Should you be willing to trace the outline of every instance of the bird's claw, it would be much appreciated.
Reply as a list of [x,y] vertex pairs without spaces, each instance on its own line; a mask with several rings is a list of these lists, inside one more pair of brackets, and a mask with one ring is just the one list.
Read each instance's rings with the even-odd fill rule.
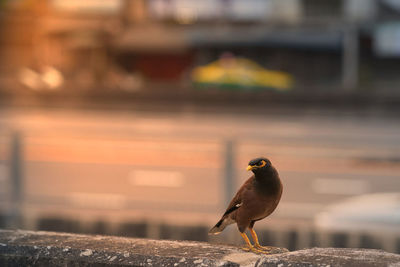
[[274,249],[275,248],[267,246],[255,245],[254,247],[259,250],[266,251],[270,251]]
[[252,246],[253,247],[251,247],[245,246],[247,247],[243,247],[242,249],[247,252],[251,252],[259,254],[269,254],[267,250],[262,250]]

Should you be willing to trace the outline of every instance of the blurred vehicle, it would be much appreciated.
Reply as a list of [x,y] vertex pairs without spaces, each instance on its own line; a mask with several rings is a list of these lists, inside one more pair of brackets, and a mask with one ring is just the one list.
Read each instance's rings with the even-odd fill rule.
[[350,232],[348,231],[359,232],[399,233],[400,233],[400,193],[373,193],[349,198],[348,200],[329,206],[327,210],[316,215],[315,220],[315,224],[320,230]]
[[268,70],[256,63],[248,59],[244,58],[229,56],[224,56],[208,65],[196,67],[192,72],[192,80],[197,87],[213,87],[233,89],[271,89],[281,91],[286,91],[291,89],[293,81],[291,75],[284,72]]

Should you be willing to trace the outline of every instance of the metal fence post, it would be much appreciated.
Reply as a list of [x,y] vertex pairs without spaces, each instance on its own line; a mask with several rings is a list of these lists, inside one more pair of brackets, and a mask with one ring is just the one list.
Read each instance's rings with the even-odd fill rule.
[[224,182],[225,190],[225,203],[227,206],[233,197],[234,192],[235,188],[235,181],[234,160],[234,141],[228,139],[225,143],[225,184]]
[[358,32],[353,26],[344,30],[343,35],[342,60],[342,85],[345,90],[354,90],[358,85],[358,81],[359,55]]
[[21,219],[22,215],[21,212],[23,197],[23,192],[22,188],[23,184],[23,178],[22,147],[21,134],[18,132],[13,132],[11,138],[10,154],[9,161],[10,170],[11,192],[11,209],[8,217],[8,221],[7,226],[10,228],[17,228],[21,226]]
[[[224,200],[225,204],[224,208],[228,208],[227,207],[231,200],[234,196],[236,188],[236,182],[235,159],[235,141],[231,140],[225,140],[225,149],[224,154],[225,164],[224,191],[225,195]],[[239,235],[237,234],[237,230],[233,227],[228,227],[223,233],[224,238],[227,242],[232,243],[237,243]]]

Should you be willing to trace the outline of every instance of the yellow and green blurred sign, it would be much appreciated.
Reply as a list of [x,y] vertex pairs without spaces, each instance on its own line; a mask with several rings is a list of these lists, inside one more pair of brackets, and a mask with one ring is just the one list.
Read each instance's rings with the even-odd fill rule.
[[216,87],[238,89],[273,89],[281,91],[287,91],[292,88],[293,80],[291,75],[284,72],[268,70],[250,60],[243,58],[228,57],[226,58],[222,58],[207,65],[197,67],[193,70],[191,75],[193,83],[197,86],[206,87]]

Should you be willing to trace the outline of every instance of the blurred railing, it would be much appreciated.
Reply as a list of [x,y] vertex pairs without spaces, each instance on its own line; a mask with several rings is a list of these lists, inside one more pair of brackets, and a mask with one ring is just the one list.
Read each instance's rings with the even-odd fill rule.
[[[314,147],[312,151],[293,151],[283,144],[274,146],[253,138],[252,142],[234,141],[227,139],[192,137],[188,139],[166,137],[163,133],[149,137],[142,133],[128,139],[120,135],[115,139],[93,135],[93,131],[82,130],[80,136],[41,136],[21,131],[3,131],[0,135],[0,203],[2,220],[0,227],[76,232],[170,239],[177,239],[241,242],[233,226],[218,239],[207,235],[208,228],[216,222],[241,181],[242,174],[236,164],[251,155],[267,150],[279,161],[289,153],[296,158],[311,158],[317,162],[317,158],[326,157],[340,166],[327,151]],[[313,207],[292,206],[296,198],[299,204],[306,199],[323,202],[333,197],[326,197],[319,200],[311,194],[308,182],[301,176],[308,176],[312,178],[314,174],[299,172],[301,162],[292,162],[290,166],[281,166],[286,192],[292,199],[286,197],[268,225],[259,224],[258,229],[263,243],[297,249],[316,246],[358,247],[379,248],[394,252],[400,252],[400,240],[397,234],[338,232],[319,231],[312,225],[312,215],[315,210],[306,215],[305,211]],[[118,181],[122,173],[128,173],[128,178],[129,186]],[[328,152],[338,155],[344,151],[336,150]],[[163,189],[153,183],[162,183]],[[185,183],[190,187],[179,189]],[[111,154],[118,157],[106,157]],[[285,158],[289,162],[294,160]]]

